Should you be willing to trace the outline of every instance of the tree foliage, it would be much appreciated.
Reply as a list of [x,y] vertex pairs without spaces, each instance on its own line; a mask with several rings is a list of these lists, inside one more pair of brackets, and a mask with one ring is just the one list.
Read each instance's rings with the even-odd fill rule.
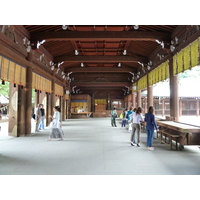
[[10,83],[5,81],[5,85],[0,84],[0,95],[2,95],[6,98],[9,99],[9,87]]
[[179,80],[189,78],[200,78],[200,67],[195,67],[190,70],[188,70],[184,72],[179,74],[178,76]]

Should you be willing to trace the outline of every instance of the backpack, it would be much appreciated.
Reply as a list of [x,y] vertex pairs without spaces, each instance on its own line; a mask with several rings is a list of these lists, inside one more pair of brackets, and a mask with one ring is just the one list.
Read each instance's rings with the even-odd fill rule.
[[32,117],[35,121],[35,114],[33,114]]

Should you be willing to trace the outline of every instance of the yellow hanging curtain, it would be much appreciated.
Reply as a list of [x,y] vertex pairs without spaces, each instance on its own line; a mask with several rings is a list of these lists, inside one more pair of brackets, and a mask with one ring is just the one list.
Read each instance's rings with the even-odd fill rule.
[[177,53],[177,61],[178,69],[177,73],[179,73],[183,72],[183,50],[181,50],[181,51]]
[[138,81],[138,90],[143,90],[141,89],[147,88],[147,75],[143,77]]
[[19,85],[20,85],[21,71],[21,66],[17,64],[16,63],[15,77],[15,83]]
[[55,84],[55,93],[56,95],[63,96],[63,87],[57,84]]
[[36,84],[35,86],[36,82],[36,77],[35,79],[36,75],[35,73],[32,73],[32,88],[36,89]]
[[194,40],[196,41],[192,42],[191,47],[191,67],[194,67],[198,65],[199,63],[199,51],[198,47],[199,43],[198,45],[198,40]]
[[168,59],[165,63],[165,67],[164,65],[165,71],[165,75],[164,80],[168,79],[169,77],[169,63]]
[[49,93],[53,92],[51,90],[51,81],[33,72],[32,75],[32,88],[42,91],[44,91]]
[[177,75],[178,71],[178,70],[177,67],[178,69],[177,60],[177,55],[176,53],[173,57],[173,75]]
[[1,65],[1,78],[2,80],[6,80],[7,82],[8,78],[8,74],[9,60],[3,57],[2,56]]
[[155,79],[156,83],[159,82],[159,75],[158,66],[155,70],[155,76],[156,78]]
[[183,49],[183,53],[184,63],[184,71],[189,69],[191,66],[191,45],[189,45]]
[[12,83],[14,83],[15,77],[15,70],[16,64],[14,62],[10,61],[9,72],[8,77],[8,81]]
[[26,84],[26,68],[22,67],[21,68],[21,80],[20,78],[21,82],[20,85],[21,85],[25,86]]

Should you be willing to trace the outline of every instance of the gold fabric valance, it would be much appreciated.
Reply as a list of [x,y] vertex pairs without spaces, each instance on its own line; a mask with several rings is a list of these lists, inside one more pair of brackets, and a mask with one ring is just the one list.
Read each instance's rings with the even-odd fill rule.
[[19,65],[1,56],[0,57],[0,77],[1,79],[12,83],[16,83],[16,84],[25,86],[26,84],[26,68]]
[[163,81],[169,78],[169,62],[168,60],[166,61],[153,70],[148,74],[149,78],[149,85],[152,85],[157,83],[161,81]]
[[55,84],[55,95],[63,96],[64,94],[63,87],[57,84]]
[[51,85],[51,81],[33,72],[32,75],[32,88],[42,91],[44,91],[49,93],[53,92],[51,90],[52,86]]
[[187,70],[200,64],[200,60],[199,62],[200,56],[200,38],[199,38],[193,42],[189,45],[187,46],[179,52],[174,55],[173,58],[173,69],[174,75],[176,75]]
[[147,75],[146,75],[139,80],[138,81],[138,90],[143,90],[141,89],[147,88]]

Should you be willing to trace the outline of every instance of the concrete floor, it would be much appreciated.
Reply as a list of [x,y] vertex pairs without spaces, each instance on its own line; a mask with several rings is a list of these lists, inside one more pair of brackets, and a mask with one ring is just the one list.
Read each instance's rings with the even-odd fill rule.
[[148,151],[146,148],[146,133],[141,133],[141,147],[131,146],[129,141],[131,135],[125,130],[120,128],[120,121],[117,122],[118,127],[111,127],[110,122],[110,118],[90,118],[86,119],[71,119],[63,122],[63,129],[65,133],[65,141],[46,141],[49,134],[49,128],[38,133],[34,133],[27,137],[9,138],[2,136],[0,138],[0,174],[3,175],[200,175],[200,149],[196,146],[185,146],[184,151],[170,150],[169,144],[160,144],[159,138],[154,140],[155,151]]

